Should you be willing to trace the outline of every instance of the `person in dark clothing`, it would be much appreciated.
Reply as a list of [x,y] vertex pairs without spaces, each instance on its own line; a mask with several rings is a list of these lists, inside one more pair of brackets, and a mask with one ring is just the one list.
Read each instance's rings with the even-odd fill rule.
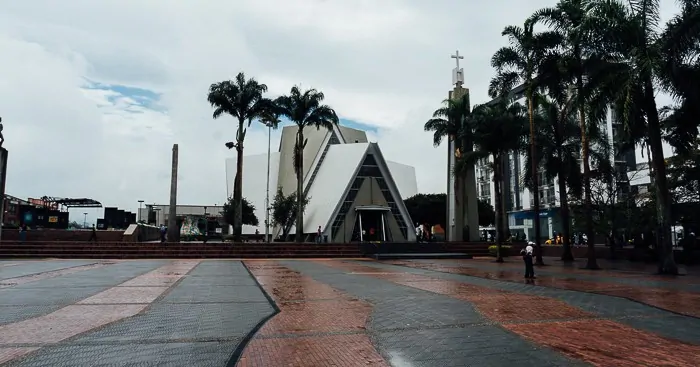
[[20,241],[22,242],[26,241],[27,233],[27,225],[23,223],[24,224],[20,225],[19,234]]
[[89,242],[97,242],[97,237],[95,225],[94,224],[92,225],[91,234],[89,240]]
[[166,240],[166,238],[167,228],[163,225],[161,225],[160,229],[161,241],[163,244]]
[[523,258],[525,266],[525,279],[535,279],[534,273],[533,258],[533,249],[532,242],[529,242],[525,249],[521,250],[521,254]]

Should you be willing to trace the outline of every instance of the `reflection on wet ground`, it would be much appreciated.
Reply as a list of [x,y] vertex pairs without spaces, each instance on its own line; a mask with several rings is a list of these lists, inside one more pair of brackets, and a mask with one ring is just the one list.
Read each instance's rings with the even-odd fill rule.
[[[584,279],[576,278],[575,274],[565,278],[539,274],[533,283],[537,285],[554,288],[595,293],[626,298],[676,313],[694,317],[700,317],[700,293],[670,289],[661,289],[642,286],[634,286],[627,284],[618,284],[611,282],[597,282]],[[448,262],[432,263],[413,261],[388,261],[384,263],[441,272],[478,277],[488,279],[517,282],[524,283],[522,272],[514,267],[512,271],[496,269],[488,270],[472,267],[466,262],[454,263]]]
[[[660,337],[651,333],[641,331],[611,320],[606,320],[559,300],[545,297],[496,290],[486,287],[435,278],[423,275],[407,273],[353,263],[338,261],[317,261],[324,265],[344,270],[350,273],[361,274],[407,286],[445,295],[468,302],[476,307],[482,315],[505,328],[535,343],[549,347],[577,359],[599,366],[637,366],[642,365],[697,366],[700,353],[700,346]],[[412,266],[446,270],[438,265],[408,263]],[[503,272],[502,276],[509,277],[509,272]],[[498,274],[490,274],[495,280]],[[460,268],[448,268],[452,271]]]
[[365,325],[372,309],[368,303],[349,297],[331,287],[270,261],[245,261],[248,268],[279,307],[280,312],[265,324],[246,348],[238,364],[240,367],[285,365],[293,366],[387,366],[383,359],[375,349],[365,331]]

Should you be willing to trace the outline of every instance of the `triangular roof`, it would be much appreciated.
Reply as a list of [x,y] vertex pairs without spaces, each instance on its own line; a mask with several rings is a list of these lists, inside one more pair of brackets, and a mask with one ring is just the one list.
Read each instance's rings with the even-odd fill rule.
[[[356,144],[340,144],[331,146],[327,151],[324,160],[325,164],[320,164],[314,179],[307,192],[307,196],[310,200],[306,208],[304,218],[304,233],[315,233],[319,225],[325,228],[335,208],[335,204],[343,200],[345,188],[354,178],[355,173],[365,156],[370,143],[358,143]],[[293,227],[290,233],[295,233],[295,227]]]
[[[411,223],[411,219],[405,206],[397,186],[392,177],[388,166],[376,143],[357,143],[353,144],[341,144],[330,147],[324,160],[327,164],[322,164],[317,173],[308,193],[310,200],[305,212],[304,223],[304,233],[314,233],[320,224],[324,232],[328,233],[340,215],[344,217],[345,213],[341,213],[344,201],[349,200],[348,195],[358,177],[363,164],[368,159],[373,159],[372,163],[378,167],[381,174],[378,181],[386,200],[390,207],[393,214],[402,230],[406,231],[405,235],[410,237],[413,232],[408,230]],[[294,227],[290,233],[295,233]]]

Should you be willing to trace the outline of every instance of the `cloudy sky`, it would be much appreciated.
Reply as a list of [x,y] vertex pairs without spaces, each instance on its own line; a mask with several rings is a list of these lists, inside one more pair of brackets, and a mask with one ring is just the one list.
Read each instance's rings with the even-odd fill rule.
[[[445,147],[433,148],[431,138],[421,127],[449,91],[454,60],[449,57],[457,50],[466,56],[462,63],[473,103],[485,102],[488,82],[493,74],[488,62],[493,53],[507,42],[499,33],[507,24],[520,24],[534,9],[555,4],[554,0],[494,0],[490,1],[406,0],[207,0],[192,1],[137,0],[0,0],[0,109],[9,157],[6,193],[20,197],[62,196],[95,198],[105,205],[135,210],[138,201],[165,203],[168,197],[171,145],[180,144],[179,202],[185,204],[223,204],[226,195],[225,158],[234,156],[223,144],[236,136],[233,118],[212,119],[206,95],[209,84],[234,77],[240,70],[268,85],[270,97],[285,93],[295,84],[321,89],[346,125],[367,129],[372,140],[378,142],[388,159],[416,166],[419,192],[445,192]],[[254,125],[246,139],[246,154],[266,152],[266,130]],[[665,19],[676,10],[671,0],[663,1]],[[91,219],[102,215],[101,211],[88,210]]]

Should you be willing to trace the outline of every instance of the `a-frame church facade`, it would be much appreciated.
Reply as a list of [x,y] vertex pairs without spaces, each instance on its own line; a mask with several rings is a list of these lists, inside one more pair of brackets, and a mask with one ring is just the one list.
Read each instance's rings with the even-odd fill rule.
[[[337,125],[333,130],[307,128],[304,132],[307,143],[304,153],[304,193],[309,200],[304,215],[304,231],[307,240],[314,240],[319,226],[328,242],[385,241],[415,241],[414,226],[402,200],[417,193],[415,170],[413,167],[385,160],[377,143],[369,143],[365,131]],[[260,226],[244,226],[243,233],[265,232],[265,204],[267,172],[267,154],[245,156],[243,174],[243,196],[255,206]],[[292,163],[297,126],[288,126],[283,128],[278,152],[270,154],[270,202],[279,187],[286,196],[296,191],[296,177]],[[235,159],[226,159],[227,185],[230,197],[236,170]],[[271,226],[271,235],[275,238],[284,233],[284,228]],[[295,225],[288,229],[290,235],[295,233]]]

